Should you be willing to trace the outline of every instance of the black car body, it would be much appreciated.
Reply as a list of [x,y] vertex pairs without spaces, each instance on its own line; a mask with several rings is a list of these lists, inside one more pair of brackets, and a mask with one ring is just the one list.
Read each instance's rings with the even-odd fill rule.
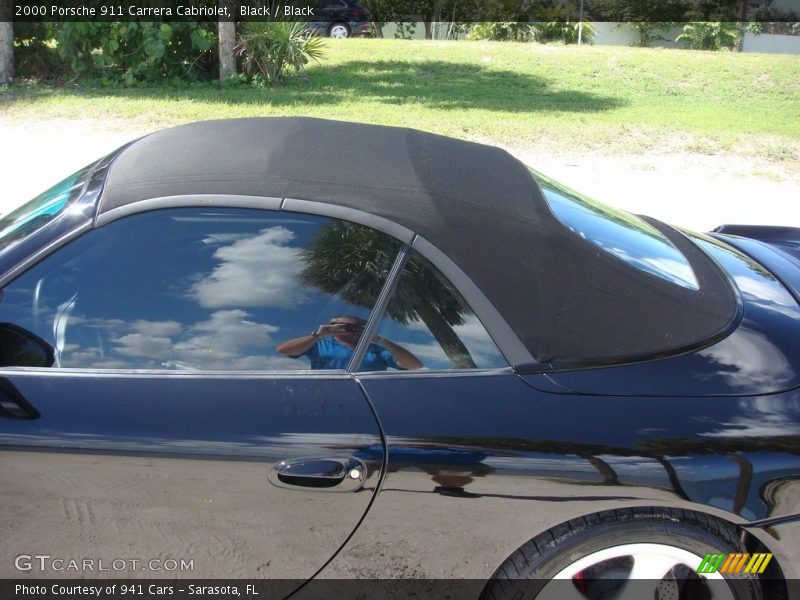
[[[480,581],[473,591],[501,598],[510,580],[529,577],[540,586],[555,575],[570,580],[648,578],[680,590],[686,581],[713,586],[713,574],[693,575],[706,554],[759,556],[765,572],[719,580],[733,597],[788,597],[798,561],[800,442],[800,275],[794,230],[770,244],[771,229],[697,235],[597,205],[530,170],[500,149],[402,129],[290,118],[203,122],[155,133],[120,149],[4,220],[0,261],[5,366],[0,371],[0,572],[5,578],[75,576],[24,558],[45,531],[49,556],[176,560],[169,572],[123,564],[116,577],[289,578],[295,586],[313,577],[463,579]],[[309,371],[306,360],[274,350],[289,338],[316,345],[321,323],[336,315],[355,315],[367,324],[344,367]],[[372,370],[363,357],[400,346],[416,356],[425,368]],[[592,566],[569,571],[583,556]],[[609,548],[625,550],[608,562]]]
[[362,5],[352,0],[318,0],[313,4],[314,18],[308,21],[309,28],[316,34],[340,39],[355,36],[367,36],[372,34],[372,28],[369,19],[369,11]]

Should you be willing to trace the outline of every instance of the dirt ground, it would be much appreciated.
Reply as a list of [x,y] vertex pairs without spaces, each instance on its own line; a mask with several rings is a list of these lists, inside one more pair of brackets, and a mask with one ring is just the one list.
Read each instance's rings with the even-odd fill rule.
[[[516,147],[508,149],[526,163],[569,186],[601,201],[635,213],[647,214],[667,222],[697,230],[707,230],[724,223],[776,224],[800,226],[800,169],[791,161],[758,159],[726,153],[711,155],[669,152],[610,156],[596,153],[544,153],[533,147]],[[86,164],[130,140],[151,132],[145,129],[131,129],[116,123],[90,119],[23,122],[5,120],[0,116],[1,161],[5,189],[0,200],[0,213],[7,212]]]

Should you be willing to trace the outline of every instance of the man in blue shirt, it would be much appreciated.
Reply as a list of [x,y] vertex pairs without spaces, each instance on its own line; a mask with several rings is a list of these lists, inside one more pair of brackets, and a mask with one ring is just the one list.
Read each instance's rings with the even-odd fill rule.
[[[310,359],[312,369],[346,369],[366,323],[362,318],[351,316],[338,316],[330,319],[329,323],[319,326],[310,334],[284,342],[277,347],[277,351],[294,359],[304,355]],[[408,350],[380,336],[376,336],[369,345],[358,371],[371,371],[386,370],[390,368],[401,369],[418,369],[424,365]]]

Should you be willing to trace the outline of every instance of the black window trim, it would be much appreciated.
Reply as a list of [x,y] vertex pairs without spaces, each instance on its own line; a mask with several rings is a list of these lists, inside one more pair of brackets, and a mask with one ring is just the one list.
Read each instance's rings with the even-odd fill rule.
[[347,372],[357,372],[370,343],[374,337],[381,322],[393,294],[399,282],[401,274],[406,264],[411,250],[409,244],[404,244],[399,251],[382,289],[371,311],[363,332],[355,349],[347,368]]
[[[510,366],[505,368],[475,369],[427,369],[419,371],[374,374],[369,377],[406,375],[423,376],[440,376],[444,374],[535,372],[542,369],[497,310],[473,281],[448,257],[432,243],[403,226],[382,217],[356,209],[305,199],[219,194],[192,194],[159,197],[128,204],[100,214],[30,257],[0,279],[0,289],[45,257],[84,233],[128,216],[156,210],[178,208],[240,208],[305,214],[335,218],[370,227],[394,238],[403,244],[376,304],[372,309],[365,334],[376,331],[390,298],[389,294],[396,286],[403,268],[396,268],[402,256],[404,264],[412,248],[437,268],[456,288],[470,307],[503,357]],[[273,371],[191,371],[179,376],[221,375],[238,377],[286,374],[308,376],[309,370],[282,369]],[[173,377],[180,373],[156,370],[75,368],[57,370],[69,373],[134,373],[161,374],[166,377]],[[327,377],[338,373],[359,374],[357,358],[366,351],[368,336],[364,334],[346,371],[328,370]],[[384,306],[378,307],[383,297],[385,301]],[[32,373],[40,369],[25,369]],[[53,369],[42,369],[52,374]]]
[[78,237],[89,231],[93,228],[91,221],[85,221],[67,233],[42,247],[19,263],[13,268],[9,270],[0,277],[0,289],[2,289],[23,273],[48,256]]

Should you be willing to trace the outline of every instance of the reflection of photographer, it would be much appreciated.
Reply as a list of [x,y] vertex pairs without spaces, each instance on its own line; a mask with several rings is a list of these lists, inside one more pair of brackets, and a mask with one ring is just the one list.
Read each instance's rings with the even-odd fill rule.
[[[338,316],[330,319],[329,323],[318,326],[314,331],[307,335],[283,342],[276,349],[280,353],[293,358],[304,356],[309,358],[312,369],[346,369],[365,326],[366,320],[353,316]],[[418,369],[424,365],[411,353],[402,347],[380,336],[375,336],[369,345],[358,371],[376,371],[390,368],[403,369]]]

